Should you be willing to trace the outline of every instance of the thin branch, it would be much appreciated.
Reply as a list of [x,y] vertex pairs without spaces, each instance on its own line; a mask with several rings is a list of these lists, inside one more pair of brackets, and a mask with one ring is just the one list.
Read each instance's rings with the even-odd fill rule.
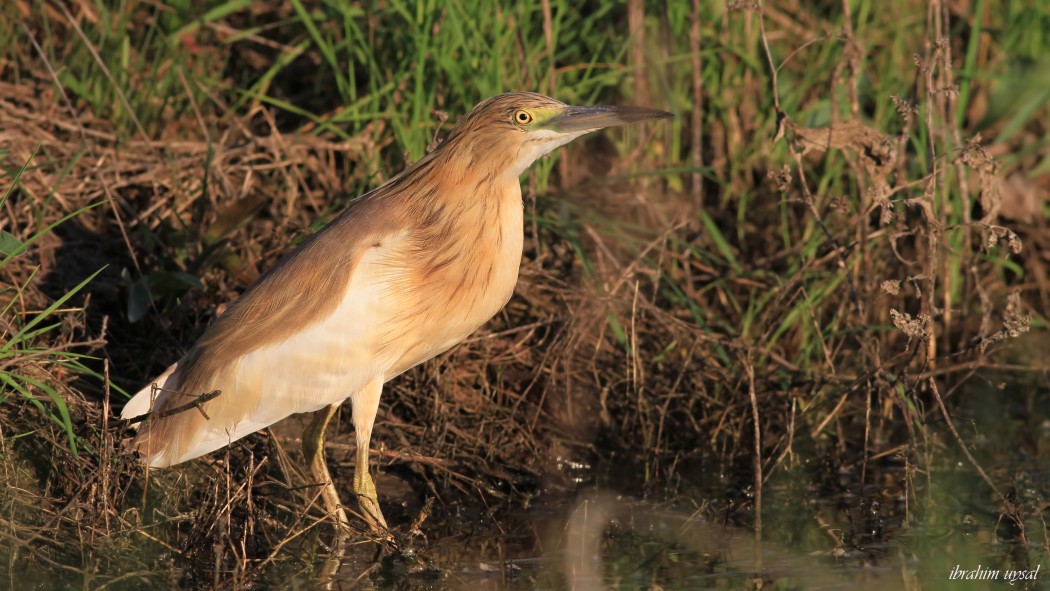
[[208,421],[210,418],[204,410],[202,405],[207,402],[218,397],[221,393],[221,389],[212,391],[198,395],[190,395],[194,398],[190,402],[168,409],[157,411],[151,411],[125,420],[126,424],[133,424],[145,421],[155,414],[152,419],[163,419],[193,409],[197,409]]

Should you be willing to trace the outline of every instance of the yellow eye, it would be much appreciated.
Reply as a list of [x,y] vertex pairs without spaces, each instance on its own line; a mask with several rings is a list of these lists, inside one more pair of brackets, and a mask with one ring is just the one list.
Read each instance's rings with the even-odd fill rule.
[[514,114],[513,118],[516,123],[520,125],[526,125],[530,124],[533,120],[533,115],[527,111],[523,110],[517,110]]

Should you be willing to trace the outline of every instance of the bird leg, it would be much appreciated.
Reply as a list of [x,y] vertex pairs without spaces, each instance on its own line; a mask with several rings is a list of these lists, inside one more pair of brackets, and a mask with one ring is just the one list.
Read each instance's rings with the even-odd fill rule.
[[376,532],[387,535],[388,527],[380,509],[376,489],[370,474],[369,463],[369,450],[371,433],[377,412],[383,384],[382,379],[375,379],[352,397],[353,417],[357,447],[353,488],[358,498],[359,507],[362,514]]
[[304,432],[302,440],[303,451],[314,482],[320,483],[322,487],[320,495],[326,512],[336,523],[337,532],[336,547],[339,548],[349,531],[349,521],[329,472],[324,455],[324,433],[327,426],[339,407],[339,403],[328,406],[314,413],[313,419]]

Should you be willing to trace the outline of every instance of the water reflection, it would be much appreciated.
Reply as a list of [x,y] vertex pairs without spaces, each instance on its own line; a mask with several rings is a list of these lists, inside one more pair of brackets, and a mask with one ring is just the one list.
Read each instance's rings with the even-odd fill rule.
[[[868,537],[862,546],[843,542],[843,533],[816,518],[789,537],[795,544],[783,544],[783,524],[799,524],[779,507],[767,515],[771,530],[766,540],[758,540],[751,530],[710,521],[697,512],[677,511],[652,504],[627,500],[608,493],[592,494],[566,510],[560,523],[549,515],[534,515],[532,530],[537,532],[532,549],[518,542],[516,550],[487,540],[468,539],[447,540],[428,550],[440,570],[421,575],[372,571],[365,589],[469,589],[480,590],[571,589],[579,591],[618,589],[754,589],[758,588],[845,589],[860,585],[867,589],[942,589],[961,582],[952,578],[953,569],[1002,566],[995,557],[1010,545],[1001,539],[989,545],[991,533],[986,529],[942,527],[945,515],[931,520],[929,527],[915,527],[889,541]],[[336,574],[332,588],[360,588],[362,563],[350,561]],[[1039,569],[1046,555],[1036,547],[1031,569]],[[1038,581],[1017,580],[1015,588],[1034,588]],[[500,559],[499,552],[513,553]]]

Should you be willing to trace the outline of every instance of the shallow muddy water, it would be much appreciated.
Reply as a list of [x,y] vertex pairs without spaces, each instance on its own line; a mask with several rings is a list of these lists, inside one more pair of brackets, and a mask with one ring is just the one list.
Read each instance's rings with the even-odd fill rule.
[[837,463],[826,457],[807,457],[801,448],[771,470],[767,464],[762,503],[762,535],[754,535],[754,489],[727,493],[733,486],[713,468],[682,466],[686,479],[661,501],[644,501],[612,491],[643,467],[599,465],[571,500],[535,503],[531,509],[507,515],[491,525],[457,533],[455,525],[447,522],[423,554],[439,570],[411,574],[408,567],[382,567],[354,560],[347,561],[331,580],[335,588],[399,589],[851,589],[1048,589],[1050,554],[1046,521],[1050,502],[1050,427],[1045,390],[998,385],[975,392],[952,419],[969,443],[971,452],[1002,494],[1006,504],[979,475],[941,424],[931,421],[920,441],[929,453],[931,470],[915,466],[904,449],[872,450],[866,466]]
[[[445,508],[434,513],[396,553],[368,541],[353,542],[341,563],[329,561],[324,542],[331,536],[327,526],[313,528],[297,538],[264,542],[269,560],[252,557],[262,552],[232,542],[245,537],[232,530],[225,535],[230,542],[188,557],[163,540],[177,540],[188,548],[185,520],[121,530],[116,516],[110,538],[73,535],[49,542],[61,552],[6,545],[0,561],[8,588],[15,589],[426,589],[430,590],[627,589],[1050,589],[1047,516],[1050,505],[1050,416],[1043,386],[1012,387],[996,384],[966,393],[952,419],[974,457],[1003,496],[999,497],[971,464],[943,424],[931,417],[907,446],[872,440],[866,463],[843,461],[835,445],[819,446],[802,438],[765,459],[760,536],[756,536],[756,494],[750,472],[735,464],[731,470],[702,454],[675,467],[676,482],[661,484],[646,480],[646,464],[600,458],[594,467],[565,464],[577,489],[540,495],[517,506]],[[233,570],[222,556],[241,552],[247,557]],[[409,526],[397,519],[402,537]],[[255,519],[273,519],[263,511]]]
[[[510,519],[504,526],[528,533],[514,535],[491,532],[449,536],[432,545],[424,552],[441,571],[414,573],[350,560],[334,575],[335,588],[400,589],[752,589],[756,587],[786,589],[927,589],[988,588],[989,579],[1027,589],[1045,589],[1046,542],[1044,522],[1036,513],[1023,524],[1030,537],[1027,545],[1019,538],[1017,526],[1000,517],[979,483],[961,471],[944,470],[931,475],[938,483],[928,499],[913,500],[910,518],[900,513],[904,499],[865,500],[847,494],[813,499],[791,484],[772,484],[767,488],[762,541],[758,541],[752,530],[703,517],[686,507],[687,502],[656,504],[627,500],[608,493],[588,493],[572,507],[536,511]],[[1031,475],[1045,484],[1045,472]],[[883,503],[898,505],[885,510]]]

